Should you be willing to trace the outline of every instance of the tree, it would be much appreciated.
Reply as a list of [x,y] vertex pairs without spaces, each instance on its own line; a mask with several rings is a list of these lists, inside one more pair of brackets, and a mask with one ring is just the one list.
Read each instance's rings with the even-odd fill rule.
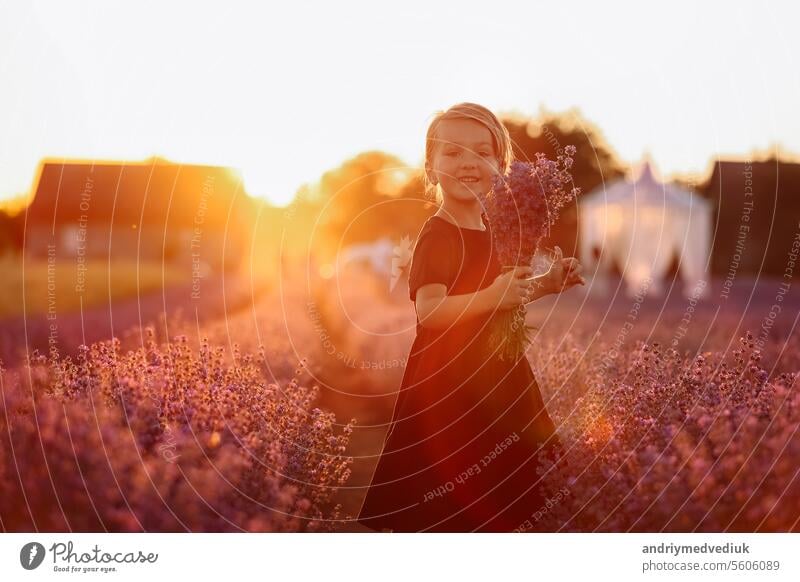
[[314,190],[308,189],[302,194],[305,202],[313,202],[317,209],[322,231],[330,243],[344,245],[372,240],[383,235],[390,236],[394,234],[397,216],[401,211],[398,199],[402,197],[403,189],[413,176],[415,172],[395,156],[379,151],[367,151],[346,161],[339,167],[325,173]]

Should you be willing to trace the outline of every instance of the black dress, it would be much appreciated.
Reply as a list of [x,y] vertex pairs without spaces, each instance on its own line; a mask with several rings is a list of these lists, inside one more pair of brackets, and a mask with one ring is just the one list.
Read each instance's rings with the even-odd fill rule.
[[[500,360],[487,341],[491,314],[461,319],[446,330],[429,330],[417,323],[416,336],[411,349],[386,441],[357,521],[373,530],[459,532],[509,532],[519,527],[546,503],[538,491],[537,453],[540,448],[549,453],[560,445],[529,363],[524,357],[515,363]],[[490,285],[501,272],[492,244],[490,225],[484,214],[485,230],[461,228],[438,216],[431,216],[422,228],[414,250],[409,277],[410,299],[415,302],[417,288],[430,283],[445,283],[448,295],[472,293]]]

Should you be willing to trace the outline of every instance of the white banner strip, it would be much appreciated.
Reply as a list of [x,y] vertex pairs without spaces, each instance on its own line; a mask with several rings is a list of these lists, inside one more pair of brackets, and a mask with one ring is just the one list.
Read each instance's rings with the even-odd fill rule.
[[122,580],[165,579],[169,576],[196,577],[200,579],[243,580],[256,576],[263,580],[340,580],[344,581],[473,580],[664,580],[668,577],[683,580],[799,580],[800,536],[789,534],[364,534],[358,533],[322,534],[0,534],[0,571],[2,580],[87,579]]

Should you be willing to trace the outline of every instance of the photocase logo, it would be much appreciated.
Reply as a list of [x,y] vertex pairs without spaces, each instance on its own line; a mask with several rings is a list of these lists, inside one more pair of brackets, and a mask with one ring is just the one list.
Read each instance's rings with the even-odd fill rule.
[[391,269],[390,288],[390,293],[394,289],[403,271],[408,265],[412,257],[412,247],[409,235],[404,235],[401,239],[399,244],[394,246]]
[[20,562],[23,568],[27,570],[32,570],[37,568],[43,562],[45,555],[45,549],[43,545],[37,542],[30,542],[23,546],[20,552]]

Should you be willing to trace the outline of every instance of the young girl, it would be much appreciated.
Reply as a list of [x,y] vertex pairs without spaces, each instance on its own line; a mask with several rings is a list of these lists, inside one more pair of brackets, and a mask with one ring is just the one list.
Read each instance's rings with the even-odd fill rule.
[[387,438],[358,520],[373,530],[461,532],[468,531],[510,532],[529,522],[547,501],[538,494],[537,455],[540,450],[551,453],[560,445],[527,358],[522,357],[515,363],[501,360],[495,346],[488,346],[489,320],[498,310],[512,309],[550,293],[557,293],[583,281],[576,258],[561,258],[559,249],[549,273],[531,280],[532,269],[523,266],[502,275],[492,244],[491,226],[477,197],[489,191],[494,174],[507,171],[514,157],[508,132],[491,111],[477,104],[462,103],[436,115],[427,132],[425,156],[426,187],[435,190],[440,209],[423,225],[415,246],[409,276],[409,291],[417,313],[416,331]]

